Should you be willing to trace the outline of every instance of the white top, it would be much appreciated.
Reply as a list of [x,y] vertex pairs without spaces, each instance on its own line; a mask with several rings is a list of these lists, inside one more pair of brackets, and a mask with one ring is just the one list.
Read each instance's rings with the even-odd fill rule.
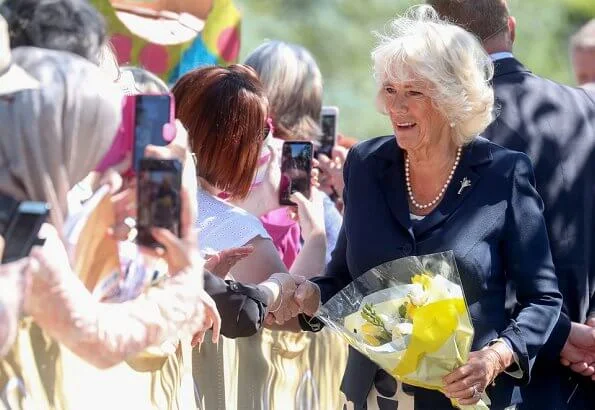
[[202,254],[211,254],[226,249],[243,246],[256,237],[261,237],[267,239],[271,239],[269,235],[258,218],[242,209],[217,198],[209,193],[199,188],[198,193],[198,199],[199,215],[194,226],[198,229],[199,235],[199,244]]
[[490,56],[493,62],[508,58],[514,58],[514,55],[510,52],[499,52],[491,54],[490,55]]
[[410,212],[410,219],[413,221],[420,221],[424,219],[425,217],[426,216],[416,215]]

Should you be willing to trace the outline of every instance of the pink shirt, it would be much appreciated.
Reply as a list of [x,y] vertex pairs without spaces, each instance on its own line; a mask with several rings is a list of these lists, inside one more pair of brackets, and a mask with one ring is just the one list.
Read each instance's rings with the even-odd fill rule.
[[301,248],[301,244],[300,237],[301,233],[299,225],[287,216],[287,208],[280,208],[260,217],[264,227],[270,236],[283,261],[288,269],[292,266]]

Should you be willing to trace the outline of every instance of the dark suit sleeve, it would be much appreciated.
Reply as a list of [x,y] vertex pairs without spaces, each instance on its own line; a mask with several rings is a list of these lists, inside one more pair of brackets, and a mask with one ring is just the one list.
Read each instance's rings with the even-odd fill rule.
[[[351,282],[352,278],[349,271],[346,258],[347,254],[347,241],[345,229],[345,224],[348,216],[345,216],[343,222],[334,251],[332,252],[331,259],[328,265],[324,276],[314,278],[311,280],[319,286],[321,293],[321,299],[322,303],[326,303],[331,297],[337,293]],[[355,147],[349,151],[345,164],[344,171],[344,178],[345,186],[343,194],[345,210],[347,215],[350,198],[348,187],[350,171],[356,158]]]
[[204,277],[204,288],[206,292],[215,302],[221,317],[221,334],[229,338],[246,337],[253,335],[260,329],[263,324],[266,310],[266,297],[257,287],[242,284],[238,282],[224,280],[206,271]]
[[520,383],[528,383],[533,362],[539,350],[546,342],[559,316],[562,303],[562,298],[558,288],[544,219],[542,214],[543,204],[536,190],[532,167],[527,156],[519,153],[511,177],[512,188],[510,197],[505,235],[503,244],[505,269],[508,280],[515,282],[517,291],[517,298],[520,309],[500,336],[508,340],[518,357],[523,375]]
[[570,333],[571,327],[571,321],[568,315],[563,309],[547,342],[539,352],[539,357],[551,362],[559,363],[561,352]]

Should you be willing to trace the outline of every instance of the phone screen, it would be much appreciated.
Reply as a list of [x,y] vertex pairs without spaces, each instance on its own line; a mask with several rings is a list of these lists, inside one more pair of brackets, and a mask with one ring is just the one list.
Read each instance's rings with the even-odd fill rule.
[[322,153],[330,158],[332,155],[332,150],[335,144],[336,128],[336,121],[337,117],[333,114],[322,115],[321,123],[322,135],[320,139],[320,146],[317,151],[317,154]]
[[6,243],[2,263],[8,263],[19,259],[28,256],[37,239],[39,231],[42,225],[46,220],[49,213],[49,208],[47,204],[43,202],[24,201],[20,203],[18,209],[10,223],[5,238]]
[[138,171],[141,159],[144,155],[144,151],[147,145],[163,146],[168,144],[163,138],[163,126],[170,122],[171,97],[168,95],[140,95],[136,97],[135,120],[134,157],[134,169]]
[[310,179],[312,164],[312,143],[301,141],[288,141],[283,144],[281,170],[280,205],[295,205],[289,198],[292,193],[299,192],[303,194],[306,198],[310,198]]
[[180,231],[180,225],[181,201],[180,197],[181,185],[181,164],[176,160],[141,159],[140,170],[138,174],[138,222],[138,242],[143,246],[157,247],[161,246],[153,238],[150,231],[152,227],[166,228],[179,237]]

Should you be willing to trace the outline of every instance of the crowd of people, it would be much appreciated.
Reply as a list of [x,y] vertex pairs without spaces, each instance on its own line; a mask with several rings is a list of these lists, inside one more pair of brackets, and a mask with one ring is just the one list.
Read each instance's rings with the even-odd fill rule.
[[[0,254],[15,247],[15,236],[4,236],[17,205],[31,200],[47,204],[49,213],[26,256],[0,265],[0,409],[363,409],[449,409],[473,405],[488,397],[491,409],[592,409],[595,397],[595,20],[571,38],[571,58],[579,87],[564,86],[531,73],[513,54],[517,23],[504,0],[428,0],[391,21],[370,53],[378,95],[370,97],[395,133],[352,144],[340,135],[330,156],[318,155],[309,178],[311,196],[292,193],[293,206],[280,206],[283,141],[319,141],[324,80],[314,57],[304,47],[275,40],[260,44],[240,65],[198,67],[182,75],[171,87],[141,67],[119,67],[102,15],[85,0],[4,0],[0,5]],[[441,391],[403,384],[352,347],[315,317],[321,305],[370,269],[398,258],[449,251],[454,253],[475,333],[468,361],[444,377]],[[127,97],[149,93],[170,94],[175,102],[175,123],[163,127],[165,146],[147,145],[145,158],[178,161],[182,167],[179,191],[174,178],[167,178],[167,201],[151,203],[160,193],[136,199],[143,182],[131,173],[132,152],[111,161],[125,123],[123,104]],[[149,230],[159,249],[136,244],[138,207],[173,209],[166,218],[178,233],[156,226]],[[73,240],[77,225],[88,226],[92,220],[91,239]]]

